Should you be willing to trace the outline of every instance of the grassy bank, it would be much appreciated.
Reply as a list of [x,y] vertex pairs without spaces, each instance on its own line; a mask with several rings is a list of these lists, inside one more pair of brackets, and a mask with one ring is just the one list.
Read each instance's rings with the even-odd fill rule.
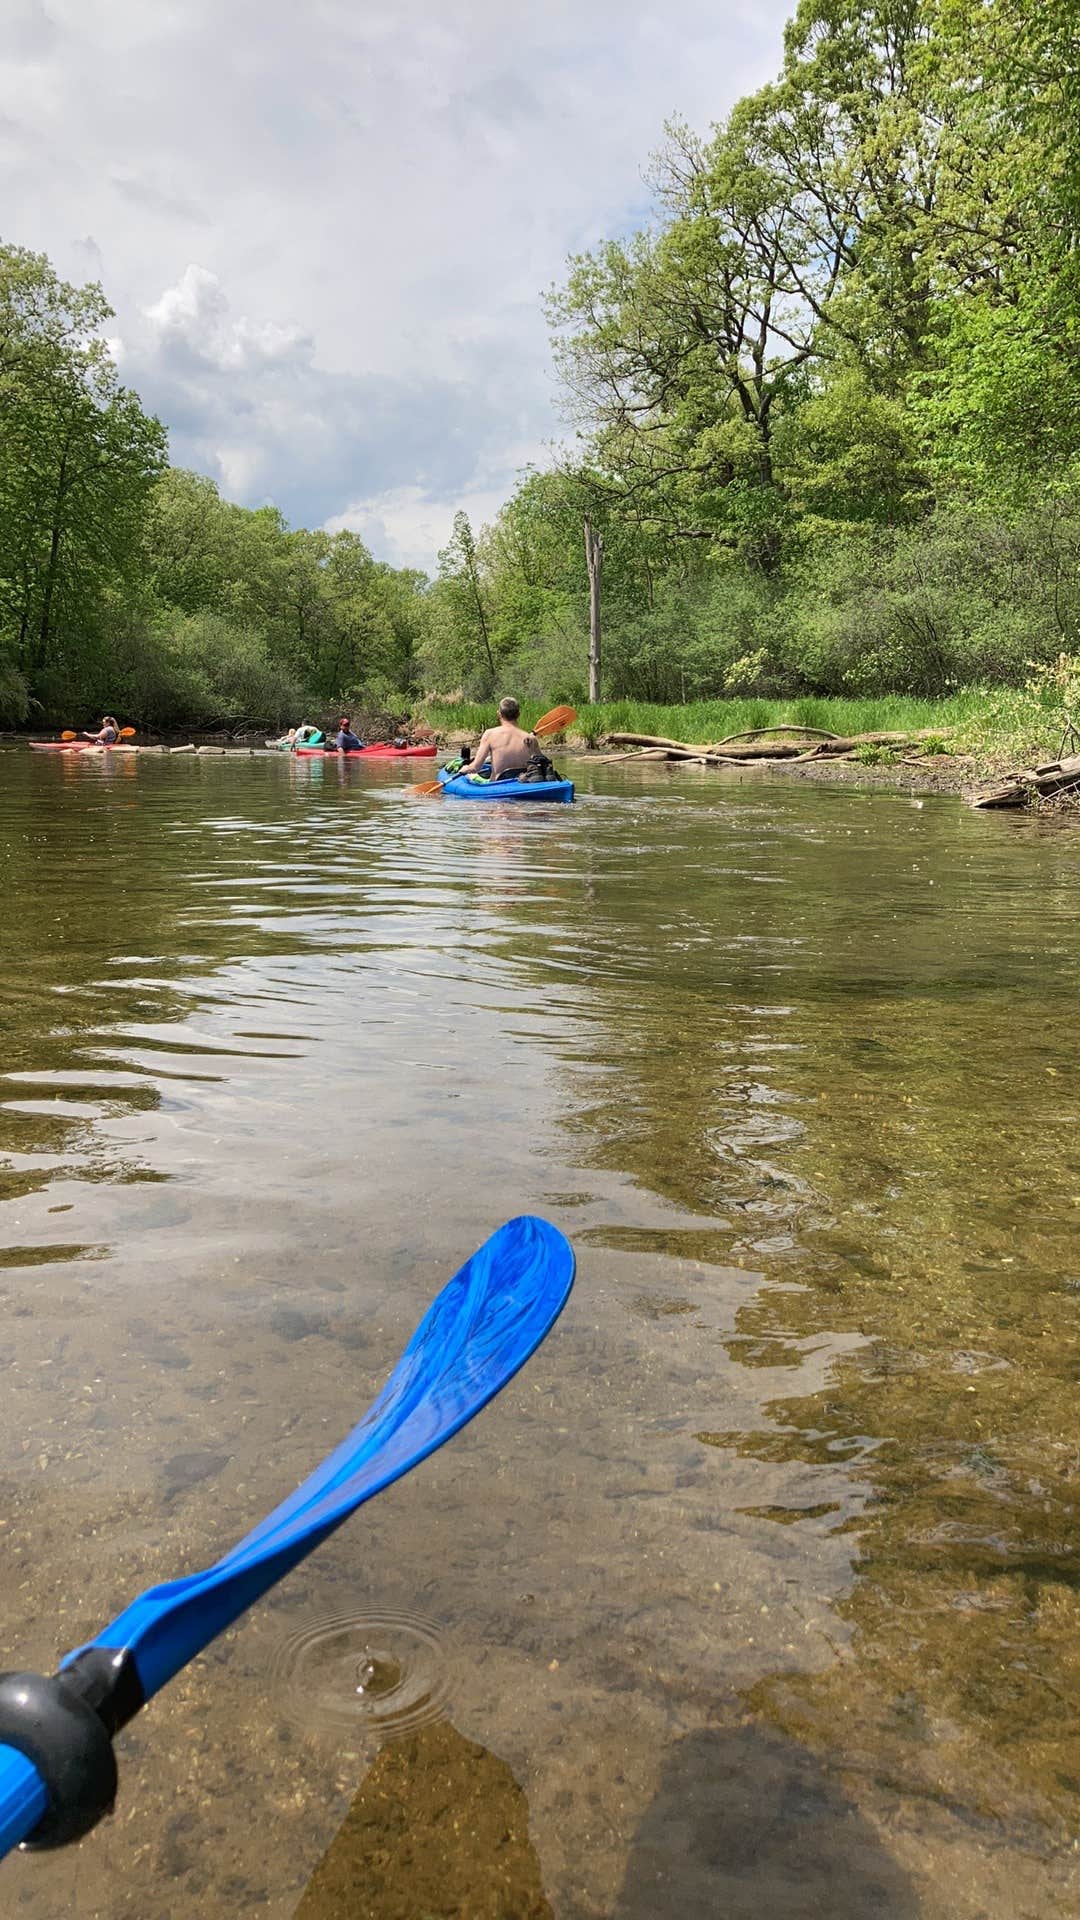
[[[737,698],[668,706],[617,700],[582,708],[571,739],[595,745],[612,732],[635,732],[664,736],[691,744],[714,743],[741,732],[789,724],[823,729],[845,735],[891,731],[910,733],[931,729],[946,750],[971,756],[990,765],[1043,748],[1055,750],[1056,712],[1026,691],[962,689],[942,700],[890,694],[874,698],[799,697],[783,700]],[[440,733],[478,733],[494,717],[490,706],[432,701],[423,706],[422,717]],[[523,723],[533,724],[544,710],[544,701],[523,702]]]

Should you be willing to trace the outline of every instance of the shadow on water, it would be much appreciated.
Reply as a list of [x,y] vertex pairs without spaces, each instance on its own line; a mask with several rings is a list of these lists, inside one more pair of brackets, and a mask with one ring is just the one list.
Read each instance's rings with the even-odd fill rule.
[[[916,1920],[919,1909],[906,1876],[883,1850],[873,1828],[817,1761],[795,1742],[757,1726],[704,1728],[674,1743],[664,1760],[656,1793],[634,1836],[609,1920],[818,1920]],[[537,1854],[530,1841],[527,1798],[506,1763],[443,1720],[384,1746],[368,1771],[335,1838],[318,1864],[295,1911],[296,1920],[553,1920]]]
[[906,1877],[882,1848],[871,1825],[813,1757],[794,1742],[750,1724],[740,1728],[705,1728],[678,1741],[666,1755],[657,1792],[634,1837],[612,1920],[831,1920],[914,1920],[920,1910]]
[[524,1793],[506,1763],[441,1720],[384,1746],[363,1780],[341,1828],[316,1869],[296,1909],[294,1920],[421,1920],[552,1920],[552,1910],[542,1890],[539,1861],[528,1837],[528,1808]]

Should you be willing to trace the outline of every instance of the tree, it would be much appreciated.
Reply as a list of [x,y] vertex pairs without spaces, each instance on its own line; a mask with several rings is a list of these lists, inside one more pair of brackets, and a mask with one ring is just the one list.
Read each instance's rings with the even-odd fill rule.
[[601,596],[604,547],[604,537],[588,512],[583,515],[584,544],[589,586],[589,700],[593,705],[601,699]]
[[[932,323],[938,358],[916,396],[916,409],[939,482],[1011,510],[1039,495],[1067,490],[1075,483],[1080,445],[1080,78],[1074,9],[1067,0],[1051,0],[1033,11],[1016,0],[941,0],[936,96],[949,104],[955,133],[946,220],[952,281],[942,276]],[[967,297],[956,298],[957,281]]]
[[437,591],[433,604],[434,618],[430,636],[439,651],[442,669],[471,683],[477,695],[489,698],[495,687],[495,663],[491,642],[488,610],[477,548],[467,513],[459,510],[454,516],[452,536],[446,548],[440,552]]
[[558,361],[575,415],[592,430],[593,465],[610,480],[613,508],[674,537],[738,549],[767,572],[778,563],[785,506],[774,469],[773,440],[776,421],[802,388],[804,367],[813,352],[814,322],[790,264],[798,246],[789,193],[744,123],[733,119],[707,148],[684,127],[674,127],[657,166],[657,187],[670,219],[661,232],[641,234],[629,244],[614,243],[573,263],[566,287],[550,300]]
[[0,627],[9,657],[32,691],[69,675],[86,653],[102,646],[101,618],[108,587],[135,579],[139,568],[141,531],[149,493],[165,459],[165,429],[144,412],[136,396],[123,388],[100,329],[111,314],[98,287],[76,290],[58,280],[45,257],[0,247]]

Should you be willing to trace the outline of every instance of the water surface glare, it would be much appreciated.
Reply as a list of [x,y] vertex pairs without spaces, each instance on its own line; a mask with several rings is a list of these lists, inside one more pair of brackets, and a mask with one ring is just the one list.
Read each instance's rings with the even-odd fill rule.
[[[1080,1293],[1080,1104],[1075,1056],[1080,833],[971,813],[953,801],[682,772],[581,767],[575,808],[465,807],[403,794],[415,770],[288,761],[37,756],[0,751],[0,1013],[6,1045],[0,1083],[0,1665],[50,1667],[147,1585],[209,1563],[301,1480],[361,1415],[438,1287],[504,1217],[537,1210],[571,1234],[580,1266],[569,1309],[535,1360],[470,1429],[360,1514],[166,1691],[121,1738],[119,1811],[76,1850],[0,1866],[9,1906],[27,1920],[339,1916],[342,1873],[365,1920],[430,1907],[479,1915],[752,1920],[1042,1920],[1074,1910],[1078,1745],[1076,1314]],[[428,1835],[428,1878],[410,1894],[401,1834]]]

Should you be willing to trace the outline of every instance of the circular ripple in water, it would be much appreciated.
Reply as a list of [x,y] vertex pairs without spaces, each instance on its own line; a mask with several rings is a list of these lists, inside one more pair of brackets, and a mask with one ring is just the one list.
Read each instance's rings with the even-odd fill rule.
[[367,1727],[385,1737],[400,1735],[436,1718],[443,1712],[451,1693],[452,1664],[435,1625],[420,1617],[399,1612],[373,1616],[341,1616],[301,1629],[280,1645],[272,1662],[272,1685],[280,1707],[294,1725],[358,1732]]

